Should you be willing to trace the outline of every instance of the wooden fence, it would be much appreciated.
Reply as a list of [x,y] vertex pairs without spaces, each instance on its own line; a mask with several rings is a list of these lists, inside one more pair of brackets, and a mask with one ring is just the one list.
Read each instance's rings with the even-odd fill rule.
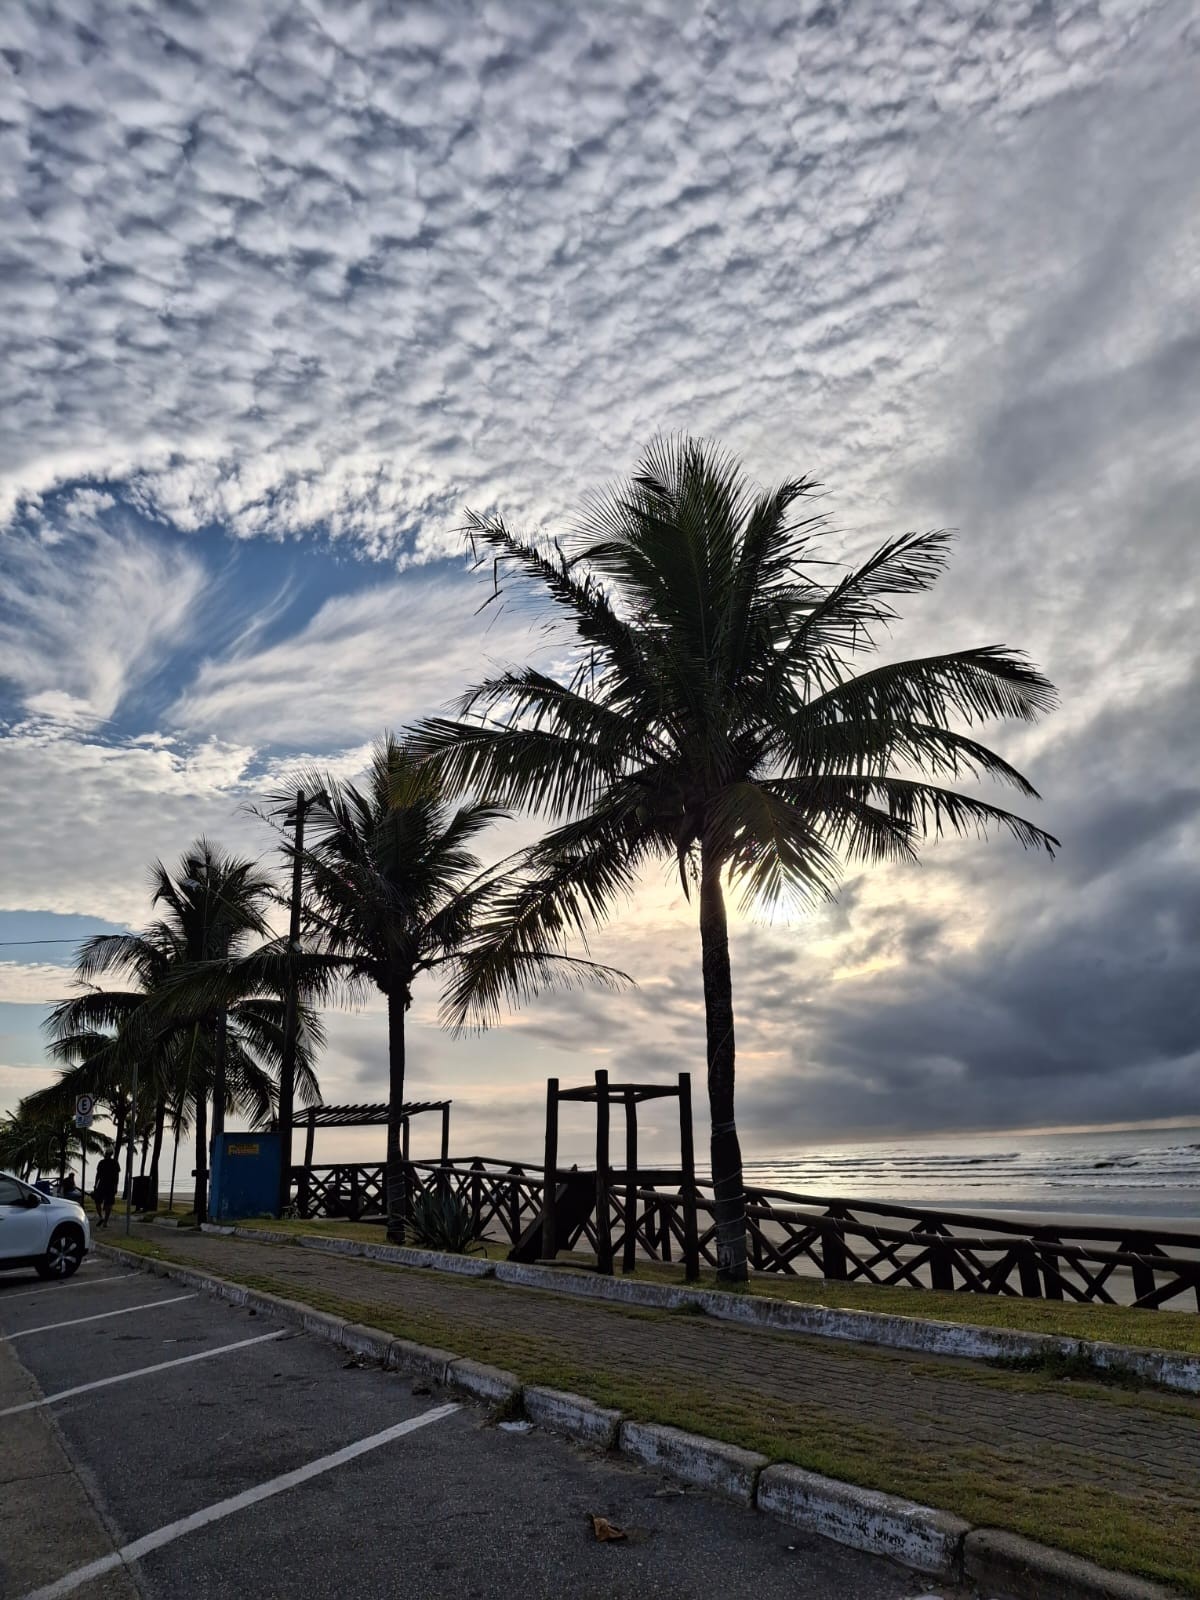
[[[1082,1225],[1062,1226],[894,1204],[834,1199],[766,1188],[747,1188],[750,1259],[756,1271],[813,1276],[832,1281],[1102,1303],[1200,1310],[1200,1233]],[[716,1248],[711,1186],[701,1183],[687,1194],[677,1172],[639,1170],[632,1184],[619,1168],[609,1172],[607,1243],[617,1258],[683,1262],[693,1277],[700,1262],[716,1265]],[[468,1206],[480,1235],[508,1243],[514,1256],[536,1260],[540,1255],[545,1170],[538,1165],[481,1158],[406,1163],[408,1203],[423,1192],[448,1191]],[[382,1165],[293,1168],[301,1215],[381,1219],[385,1202]],[[595,1173],[558,1169],[558,1250],[597,1253]]]

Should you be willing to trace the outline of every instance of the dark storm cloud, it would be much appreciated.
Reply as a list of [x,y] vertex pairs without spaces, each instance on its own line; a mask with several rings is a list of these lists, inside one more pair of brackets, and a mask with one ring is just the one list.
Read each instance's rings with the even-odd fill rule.
[[[812,1010],[785,1071],[747,1083],[740,1102],[743,1126],[774,1146],[851,1130],[873,1133],[1120,1121],[1196,1114],[1200,1065],[1200,965],[1193,940],[1200,911],[1200,878],[1187,883],[1149,882],[1140,896],[1122,897],[1100,908],[1101,920],[1055,926],[1027,937],[1016,947],[986,939],[969,957],[905,971],[902,980],[841,984]],[[1129,949],[1114,941],[1114,927],[1133,917],[1140,932]]]

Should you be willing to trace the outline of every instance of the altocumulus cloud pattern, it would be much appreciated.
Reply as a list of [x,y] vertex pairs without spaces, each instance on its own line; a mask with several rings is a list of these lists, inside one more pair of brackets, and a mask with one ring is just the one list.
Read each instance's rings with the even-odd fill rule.
[[1183,42],[1158,0],[1056,7],[1016,3],[681,5],[302,5],[215,3],[28,5],[8,9],[4,22],[3,136],[7,402],[3,471],[7,510],[67,479],[119,479],[136,503],[186,529],[217,523],[242,535],[328,529],[380,550],[439,550],[464,500],[533,511],[563,501],[562,475],[605,476],[648,429],[693,424],[702,393],[704,426],[724,436],[805,448],[830,483],[860,477],[862,455],[890,451],[913,420],[914,393],[966,337],[953,246],[988,244],[960,213],[1014,218],[1006,157],[1086,97],[1108,96],[1133,47],[1148,78]]

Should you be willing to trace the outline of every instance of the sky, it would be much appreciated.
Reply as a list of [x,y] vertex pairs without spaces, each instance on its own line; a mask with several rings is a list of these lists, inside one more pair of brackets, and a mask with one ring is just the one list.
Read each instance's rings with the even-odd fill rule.
[[[1200,1117],[1200,856],[1195,553],[1200,460],[1200,16],[1192,1],[909,0],[384,5],[29,1],[0,13],[0,941],[0,1111],[50,1079],[39,1023],[70,985],[70,941],[148,919],[147,868],[203,834],[256,855],[274,842],[248,809],[302,757],[353,774],[376,734],[434,710],[485,672],[543,649],[535,620],[513,607],[480,609],[491,580],[469,569],[459,529],[467,506],[552,536],[588,492],[627,471],[655,432],[683,430],[723,440],[761,482],[807,472],[823,483],[833,553],[848,559],[906,528],[954,527],[953,566],[886,641],[897,655],[996,642],[1027,649],[1059,686],[1062,708],[1040,727],[994,727],[990,738],[1042,791],[1029,813],[1063,841],[1052,864],[1005,840],[937,843],[917,866],[852,870],[835,905],[789,919],[737,918],[732,935],[743,1143],[749,1157],[857,1137]],[[455,1098],[455,1150],[512,1157],[539,1149],[545,1078],[703,1076],[703,1034],[695,911],[665,873],[651,876],[593,947],[640,979],[636,991],[544,997],[484,1037],[452,1040],[435,1027],[436,992],[417,992],[408,1056],[411,1092]],[[373,1004],[333,1016],[321,1078],[328,1101],[384,1097],[385,1015]],[[374,1154],[359,1134],[317,1155]],[[537,826],[524,818],[496,834],[496,851]]]

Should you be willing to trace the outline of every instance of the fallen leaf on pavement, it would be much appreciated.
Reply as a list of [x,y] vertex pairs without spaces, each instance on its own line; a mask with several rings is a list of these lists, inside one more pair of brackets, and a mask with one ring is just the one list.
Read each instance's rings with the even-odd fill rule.
[[624,1530],[610,1522],[607,1518],[591,1513],[590,1520],[594,1536],[597,1542],[612,1542],[624,1540],[626,1536]]

